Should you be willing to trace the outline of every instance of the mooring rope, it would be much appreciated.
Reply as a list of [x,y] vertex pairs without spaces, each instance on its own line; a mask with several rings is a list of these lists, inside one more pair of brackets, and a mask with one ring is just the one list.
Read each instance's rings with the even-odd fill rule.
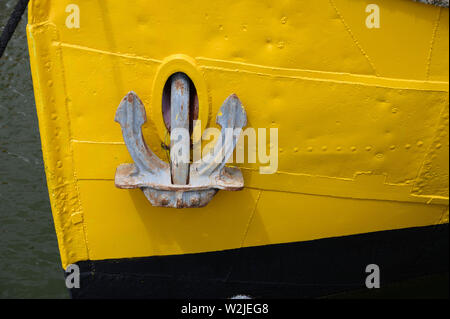
[[1,35],[0,40],[0,59],[3,55],[3,54],[19,23],[23,14],[25,11],[28,4],[29,0],[19,0],[16,5]]

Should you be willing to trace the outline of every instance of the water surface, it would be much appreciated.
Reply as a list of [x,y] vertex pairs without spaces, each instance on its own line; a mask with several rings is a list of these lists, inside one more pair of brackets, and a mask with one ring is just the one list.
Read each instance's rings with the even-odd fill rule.
[[[0,61],[0,298],[68,298],[68,293],[64,283],[64,279],[51,212],[42,157],[39,132],[30,71],[26,32],[26,16],[24,16]],[[17,0],[0,0],[0,30],[2,31]]]

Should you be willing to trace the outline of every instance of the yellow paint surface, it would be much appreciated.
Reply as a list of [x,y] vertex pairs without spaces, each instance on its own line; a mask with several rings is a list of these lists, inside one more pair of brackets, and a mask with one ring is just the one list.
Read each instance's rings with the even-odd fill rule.
[[[284,1],[212,1],[31,0],[29,8],[28,40],[38,116],[49,191],[63,266],[81,260],[191,253],[314,239],[448,222],[448,56],[448,10],[405,0],[380,0],[380,29],[368,29],[365,23],[369,1],[357,0]],[[193,81],[199,94],[199,114],[203,128],[215,126],[214,119],[224,99],[235,92],[244,104],[248,118],[248,126],[256,128],[279,128],[279,166],[275,175],[259,175],[260,163],[240,163],[246,187],[242,192],[219,192],[206,208],[180,210],[151,207],[140,190],[119,190],[113,185],[116,166],[132,161],[122,140],[120,127],[113,119],[118,104],[128,91],[134,90],[145,103],[148,121],[144,126],[144,136],[149,146],[162,160],[167,157],[160,145],[166,136],[161,110],[162,89],[168,77],[176,71],[186,72]],[[65,7],[73,3],[80,7],[80,28],[67,28]]]

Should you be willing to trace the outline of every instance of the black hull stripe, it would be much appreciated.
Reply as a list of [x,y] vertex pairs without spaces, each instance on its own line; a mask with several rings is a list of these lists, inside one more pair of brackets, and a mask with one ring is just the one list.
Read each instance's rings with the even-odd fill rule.
[[447,272],[449,265],[449,241],[448,224],[441,225],[385,231],[310,241],[270,245],[204,253],[136,258],[78,262],[81,272],[81,284],[79,289],[71,289],[72,298],[228,298],[238,294],[243,294],[258,298],[286,298],[315,297],[343,291],[365,288],[365,269],[368,264],[377,264],[380,268],[382,286],[392,282],[429,274]]

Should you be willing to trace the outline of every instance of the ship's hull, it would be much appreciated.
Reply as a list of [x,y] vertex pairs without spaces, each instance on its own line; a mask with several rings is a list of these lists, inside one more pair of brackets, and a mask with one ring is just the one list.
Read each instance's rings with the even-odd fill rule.
[[[380,268],[380,287],[385,287],[394,282],[416,277],[448,272],[449,263],[449,233],[447,225],[441,225],[323,239],[312,241],[270,245],[196,254],[90,261],[79,261],[81,273],[80,289],[71,289],[72,298],[231,298],[237,296],[246,296],[252,298],[307,298],[330,295],[334,293],[366,289],[366,279],[370,272],[365,272],[366,266],[376,263]],[[422,292],[421,297],[426,297],[426,292]]]
[[[380,27],[368,27],[367,2],[360,0],[298,1],[291,3],[240,0],[231,4],[226,1],[192,1],[83,1],[76,10],[63,1],[31,0],[29,8],[28,41],[47,181],[63,268],[76,263],[82,268],[82,288],[72,291],[73,297],[117,297],[226,296],[243,293],[264,297],[316,295],[363,285],[366,263],[380,264],[383,279],[404,278],[402,274],[429,273],[448,265],[448,244],[442,240],[448,235],[448,9],[402,0],[379,1]],[[113,181],[118,165],[133,162],[114,116],[119,104],[130,90],[141,97],[147,117],[142,136],[158,157],[166,159],[167,131],[162,112],[163,89],[170,75],[182,71],[192,80],[198,95],[198,115],[202,129],[213,126],[223,99],[235,92],[245,108],[249,128],[278,129],[277,170],[272,174],[261,174],[260,168],[269,165],[260,159],[233,164],[243,172],[244,189],[239,191],[219,191],[206,207],[177,209],[153,206],[140,189],[118,189]],[[269,153],[273,147],[268,136],[264,145]]]

